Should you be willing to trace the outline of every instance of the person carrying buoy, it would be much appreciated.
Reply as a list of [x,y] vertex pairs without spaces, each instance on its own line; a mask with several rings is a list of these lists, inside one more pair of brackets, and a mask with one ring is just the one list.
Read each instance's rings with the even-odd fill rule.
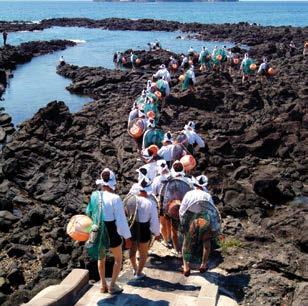
[[270,66],[266,57],[263,57],[263,61],[259,67],[258,72],[257,72],[261,79],[261,82],[263,82],[263,78],[269,77],[270,75],[269,76],[268,72],[270,68]]
[[[156,240],[160,240],[160,228],[156,204],[149,197],[152,191],[151,182],[148,178],[144,178],[138,182],[139,186],[139,192],[137,198],[136,219],[132,225],[131,229],[132,237],[132,246],[129,253],[130,260],[134,271],[134,279],[139,280],[145,277],[143,270],[145,264],[148,256],[148,252],[152,235],[154,235]],[[136,256],[137,250],[139,253],[139,260],[137,264]]]
[[162,79],[164,77],[167,82],[170,82],[171,80],[170,74],[165,65],[163,64],[161,65],[160,65],[159,69],[153,76],[153,78],[157,80],[158,79]]
[[113,62],[116,70],[117,68],[118,70],[117,61],[118,56],[116,51],[113,55]]
[[138,104],[135,102],[134,102],[131,110],[129,114],[128,121],[128,126],[130,126],[131,121],[132,121],[137,118],[139,117],[139,111]]
[[248,53],[247,52],[244,56],[244,58],[241,63],[240,69],[242,70],[242,83],[244,83],[246,79],[247,80],[249,81],[250,76],[253,74],[257,67],[253,60],[249,57]]
[[295,54],[296,50],[296,46],[292,40],[289,45],[289,48],[290,56],[293,56]]
[[198,148],[203,148],[205,147],[205,143],[203,139],[195,132],[195,124],[193,121],[190,121],[184,126],[184,130],[182,132],[187,136],[188,142],[187,148],[189,152],[193,155],[194,151],[194,148],[196,145],[200,147]]
[[170,60],[168,66],[170,71],[174,74],[177,72],[178,68],[178,61],[172,56],[170,56]]
[[188,57],[183,54],[181,54],[181,68],[185,70],[189,68],[189,62]]
[[187,90],[188,88],[190,92],[193,92],[196,81],[194,70],[194,66],[192,64],[191,67],[187,70],[185,74],[185,78],[182,85],[182,90]]
[[169,167],[170,167],[173,159],[173,140],[172,135],[170,131],[166,132],[163,139],[163,145],[159,150],[157,154],[158,154],[158,156],[166,161]]
[[183,258],[183,273],[187,278],[190,274],[190,263],[201,263],[199,270],[203,274],[208,268],[208,264],[207,264],[211,246],[211,239],[213,236],[213,220],[210,214],[212,211],[217,212],[211,196],[207,190],[208,180],[204,174],[194,179],[194,183],[195,189],[187,192],[184,197],[181,203],[179,212],[180,220],[180,230],[184,237],[182,250]]
[[[170,172],[166,161],[162,159],[157,161],[158,176],[155,177],[153,181],[152,188],[152,194],[156,197],[158,198],[163,185],[168,179],[170,176]],[[171,236],[171,227],[164,216],[163,207],[161,204],[159,208],[160,230],[163,239],[162,244],[166,247],[172,247]]]
[[120,71],[123,67],[123,57],[122,53],[118,51],[117,54],[117,69],[120,69]]
[[[100,290],[103,293],[109,292],[111,294],[121,293],[124,290],[116,284],[117,279],[122,267],[122,236],[125,240],[126,249],[131,247],[131,233],[126,218],[121,198],[114,192],[116,187],[116,180],[115,175],[110,169],[106,168],[102,171],[100,179],[96,180],[97,185],[101,186],[101,190],[96,191],[92,193],[91,198],[86,210],[86,214],[92,219],[95,226],[92,227],[92,232],[86,246],[89,256],[93,259],[98,260],[98,269],[100,277],[100,281],[101,285]],[[112,277],[108,287],[105,277],[105,266],[106,252],[110,249],[114,258],[114,263]]]
[[132,52],[131,51],[130,58],[132,66],[132,71],[135,71],[136,67],[136,64],[137,56]]
[[163,99],[164,98],[170,95],[170,88],[169,83],[165,74],[163,77],[156,82],[156,85],[158,89],[162,94]]
[[199,62],[201,66],[200,65],[200,69],[201,71],[205,71],[207,67],[208,68],[209,68],[208,64],[210,60],[210,52],[206,49],[208,48],[202,47],[202,49],[199,55]]

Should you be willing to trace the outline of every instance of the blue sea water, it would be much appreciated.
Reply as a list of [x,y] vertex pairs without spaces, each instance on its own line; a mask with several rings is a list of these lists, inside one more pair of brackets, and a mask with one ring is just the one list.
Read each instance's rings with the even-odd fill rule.
[[[69,39],[81,42],[77,46],[58,52],[33,59],[30,63],[18,67],[4,96],[4,101],[0,103],[13,118],[14,123],[17,124],[31,117],[39,108],[56,99],[65,101],[73,112],[78,111],[89,98],[70,94],[64,88],[71,82],[56,74],[56,65],[61,54],[70,63],[78,65],[99,66],[112,68],[112,53],[118,50],[123,51],[130,48],[137,49],[145,49],[147,43],[157,38],[162,43],[163,47],[176,52],[185,52],[191,44],[197,51],[204,45],[211,49],[215,44],[219,45],[223,43],[195,41],[197,40],[175,39],[180,33],[120,31],[110,31],[95,29],[54,27],[43,31],[35,32],[27,32],[9,33],[9,43],[15,45],[32,40]],[[307,26],[308,2],[259,2],[247,3],[243,2],[233,3],[101,3],[77,1],[73,2],[69,1],[48,1],[44,2],[36,1],[9,1],[0,1],[0,20],[17,20],[38,21],[45,18],[64,17],[84,17],[96,19],[111,17],[136,18],[152,18],[174,20],[185,22],[221,23],[246,21],[259,23],[265,25],[288,25]]]

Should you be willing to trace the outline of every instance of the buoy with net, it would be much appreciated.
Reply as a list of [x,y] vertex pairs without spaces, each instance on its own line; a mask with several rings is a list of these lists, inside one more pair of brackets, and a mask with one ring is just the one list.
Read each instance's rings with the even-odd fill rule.
[[184,155],[180,160],[180,161],[183,165],[185,171],[189,171],[194,169],[196,166],[196,162],[195,158],[191,155],[187,154],[189,155]]
[[160,91],[155,91],[155,94],[158,99],[161,99],[162,97],[162,95]]
[[269,76],[274,76],[276,73],[275,69],[271,67],[270,67],[267,72]]
[[123,55],[122,59],[122,63],[125,64],[127,63],[127,61],[125,57]]
[[152,155],[156,156],[159,150],[158,146],[154,144],[153,144],[149,146],[148,149],[149,152],[153,154]]
[[66,232],[73,240],[80,241],[86,241],[89,239],[92,226],[93,222],[92,221],[88,216],[84,215],[74,215],[70,220],[67,226]]
[[185,75],[180,75],[179,77],[179,81],[182,82],[184,81],[185,77]]
[[239,59],[238,58],[234,58],[233,61],[233,62],[236,66],[239,62]]
[[257,69],[257,65],[253,63],[253,64],[250,65],[250,70],[255,71]]
[[222,55],[220,54],[219,53],[216,57],[216,58],[218,61],[222,61]]
[[135,139],[138,139],[143,135],[145,128],[143,120],[139,118],[135,119],[130,123],[130,125],[128,131],[129,135]]
[[136,64],[139,65],[141,64],[141,59],[139,58],[136,59]]
[[147,113],[147,117],[153,119],[155,118],[155,112],[153,111],[148,111]]

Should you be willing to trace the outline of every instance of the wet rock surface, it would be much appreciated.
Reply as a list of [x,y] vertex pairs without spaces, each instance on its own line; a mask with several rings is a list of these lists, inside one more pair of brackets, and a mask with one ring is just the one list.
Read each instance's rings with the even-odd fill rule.
[[[279,76],[263,83],[254,80],[250,83],[242,84],[239,76],[232,77],[226,72],[197,73],[197,86],[194,94],[181,91],[177,73],[172,80],[171,96],[167,98],[160,118],[163,130],[180,131],[189,120],[195,120],[197,132],[206,138],[208,149],[196,151],[198,164],[194,174],[205,173],[209,176],[209,187],[221,212],[224,222],[224,235],[240,242],[240,247],[229,247],[223,254],[223,261],[219,267],[230,273],[219,285],[244,305],[276,305],[298,303],[305,300],[301,295],[307,282],[307,202],[307,108],[307,64],[301,55],[282,57],[273,48],[268,51],[279,69]],[[166,50],[138,53],[144,62],[136,72],[66,65],[58,68],[58,73],[73,80],[67,89],[72,92],[91,96],[94,100],[76,114],[70,113],[64,102],[54,101],[38,111],[33,118],[23,123],[12,136],[12,140],[4,146],[0,158],[0,177],[1,209],[15,214],[17,209],[20,215],[17,219],[9,220],[7,212],[2,214],[11,222],[3,232],[0,270],[4,270],[0,291],[7,304],[29,298],[36,293],[41,282],[52,283],[65,276],[74,267],[90,267],[81,246],[76,245],[65,233],[66,223],[72,215],[83,212],[86,206],[84,199],[95,187],[95,180],[105,165],[116,171],[118,182],[118,193],[124,197],[136,177],[135,169],[139,166],[137,148],[127,133],[127,117],[133,102],[161,63],[157,59],[167,60],[170,55]],[[256,47],[256,55],[262,56],[262,50]],[[11,277],[13,283],[7,278],[12,273],[17,277]],[[21,281],[24,276],[26,285]]]

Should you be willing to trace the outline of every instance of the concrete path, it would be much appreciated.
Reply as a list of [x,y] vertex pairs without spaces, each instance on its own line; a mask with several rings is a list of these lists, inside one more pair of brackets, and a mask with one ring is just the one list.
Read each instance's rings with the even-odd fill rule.
[[167,250],[162,249],[160,245],[157,245],[152,249],[156,250],[150,256],[144,272],[147,276],[142,280],[137,281],[133,279],[133,274],[130,270],[123,273],[119,279],[119,284],[124,290],[122,294],[114,296],[107,294],[103,294],[99,292],[99,284],[97,283],[92,286],[75,305],[76,306],[134,306],[165,306],[169,305],[176,306],[191,306],[195,305],[200,306],[237,306],[236,302],[230,298],[219,294],[217,286],[209,281],[197,271],[192,271],[191,276],[187,278],[183,276],[179,269],[182,261],[169,255]]

